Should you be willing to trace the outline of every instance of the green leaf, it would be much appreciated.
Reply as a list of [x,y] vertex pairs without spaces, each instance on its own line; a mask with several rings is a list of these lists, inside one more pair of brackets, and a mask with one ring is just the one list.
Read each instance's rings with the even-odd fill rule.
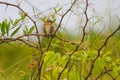
[[46,16],[45,15],[44,17],[40,19],[44,22],[45,22],[46,18]]
[[10,23],[11,22],[7,23],[6,29],[7,35],[8,37],[9,35],[9,31],[10,27]]
[[68,56],[67,55],[63,55],[65,56],[62,56],[61,60],[59,60],[59,64],[61,65],[65,65],[67,60],[68,60]]
[[46,62],[48,65],[51,64],[52,64],[56,61],[57,57],[54,55],[52,56],[50,56]]
[[80,51],[76,51],[71,57],[72,60],[82,60],[81,56],[81,52]]
[[28,33],[31,34],[33,31],[34,30],[34,26],[32,26],[29,31]]
[[24,30],[23,29],[24,34],[28,34],[28,32],[27,32]]
[[24,34],[28,34],[29,32],[28,28],[25,24],[25,30],[23,30]]
[[16,19],[13,25],[15,26],[19,23],[21,19]]
[[[58,66],[54,68],[52,72],[52,75],[54,79],[56,79],[58,75],[58,74],[63,68]],[[62,80],[63,80],[63,79],[62,78]]]
[[57,14],[61,9],[62,11],[62,7],[61,7],[58,9],[57,10],[54,6],[54,12]]
[[60,7],[57,11],[57,14],[61,9],[62,11],[62,7]]
[[[45,79],[44,80],[51,80],[51,78],[50,75],[47,75],[47,74],[44,75],[45,76]],[[42,79],[43,80],[43,79]]]
[[85,63],[87,61],[88,55],[85,51],[82,51],[81,56],[82,62]]
[[18,32],[22,25],[21,25],[11,34],[11,38],[13,36]]
[[120,66],[115,65],[115,67],[113,67],[113,72],[114,76],[118,76],[119,75],[120,67]]
[[5,33],[5,27],[6,29],[5,25],[6,27],[5,21],[2,22],[1,30],[3,37]]
[[101,70],[103,70],[105,65],[105,60],[103,58],[99,57],[96,62],[97,67]]
[[56,19],[53,19],[53,23],[55,23]]
[[50,51],[46,52],[45,55],[44,60],[45,64],[50,65],[48,64],[54,63],[54,62],[57,58],[54,52]]
[[0,31],[1,29],[1,22],[0,24]]
[[111,62],[112,58],[112,57],[107,56],[104,58],[106,60],[104,61]]
[[12,25],[13,25],[13,21],[10,17],[9,20]]
[[55,14],[53,14],[51,15],[52,19],[55,19]]
[[29,31],[27,26],[25,25],[26,32],[28,33]]
[[24,20],[26,17],[24,13],[20,13],[21,19],[22,20]]
[[57,10],[54,6],[54,12],[57,13]]

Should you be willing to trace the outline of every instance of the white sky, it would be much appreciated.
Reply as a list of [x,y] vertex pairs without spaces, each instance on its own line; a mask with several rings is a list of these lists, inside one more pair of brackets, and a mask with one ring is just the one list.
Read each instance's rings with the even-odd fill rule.
[[[107,19],[108,15],[109,17],[110,15],[106,14],[108,10],[109,9],[111,13],[111,15],[111,16],[117,20],[115,20],[118,24],[118,22],[117,18],[114,17],[118,16],[120,19],[120,0],[88,0],[90,3],[90,5],[91,3],[90,8],[88,12],[90,18],[92,14],[93,16],[93,10],[94,8],[95,12],[94,14],[101,17],[104,17],[102,16],[107,17],[103,19],[102,27],[103,26],[104,26],[111,21],[107,21],[110,19]],[[21,2],[21,6],[27,13],[28,11],[28,14],[32,16],[33,14],[33,13],[32,9],[30,5],[28,5],[26,1],[30,2],[37,10],[37,11],[42,12],[43,12],[45,13],[41,15],[44,16],[42,15],[47,16],[49,16],[53,11],[52,9],[48,9],[54,7],[61,5],[64,5],[63,7],[63,10],[66,10],[68,7],[69,9],[70,4],[68,3],[71,3],[72,0],[22,0],[18,0],[19,3],[21,1],[22,3]],[[73,14],[69,13],[65,18],[62,24],[68,29],[69,27],[69,31],[71,31],[76,29],[81,26],[78,25],[78,24],[80,20],[77,18],[81,18],[80,17]],[[5,10],[6,6],[0,5],[0,22],[5,18],[7,17],[11,17],[13,19],[19,18],[19,14],[18,9],[11,7],[7,8],[7,11]],[[4,1],[16,4],[16,0],[0,0],[0,1]],[[57,20],[59,24],[59,16],[57,19]],[[78,13],[81,11],[78,11],[80,10],[76,11]],[[43,24],[39,23],[37,23],[41,25],[40,26]],[[67,5],[64,4],[69,4]],[[77,27],[72,27],[75,26]],[[64,12],[66,11],[62,11]]]

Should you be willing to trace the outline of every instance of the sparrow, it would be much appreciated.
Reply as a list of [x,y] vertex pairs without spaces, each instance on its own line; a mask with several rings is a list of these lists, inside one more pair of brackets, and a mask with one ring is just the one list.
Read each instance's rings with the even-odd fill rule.
[[43,25],[43,31],[46,37],[50,37],[53,33],[54,32],[53,21],[50,20],[46,20]]

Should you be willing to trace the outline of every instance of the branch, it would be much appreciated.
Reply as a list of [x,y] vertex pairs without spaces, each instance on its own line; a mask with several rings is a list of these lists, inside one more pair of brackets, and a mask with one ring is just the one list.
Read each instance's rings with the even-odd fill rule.
[[[66,40],[55,35],[56,38],[64,42],[67,42],[73,45],[77,45],[76,46],[80,44],[69,40]],[[81,49],[85,50],[88,49],[81,46],[79,46]]]
[[[12,6],[18,8],[23,14],[24,12],[24,15],[28,17],[33,23],[35,27],[37,35],[38,34],[39,34],[37,26],[35,21],[27,14],[26,13],[19,5],[11,4],[13,3],[1,2],[0,0],[0,4],[4,4],[10,6]],[[42,53],[41,45],[40,44],[40,40],[39,36],[37,36],[39,45],[39,49],[41,52]]]
[[62,74],[69,64],[71,60],[71,56],[77,51],[78,51],[79,46],[84,42],[85,34],[86,36],[85,31],[86,27],[88,23],[87,8],[88,8],[88,0],[86,0],[86,6],[85,10],[86,22],[83,29],[83,34],[82,41],[79,43],[78,44],[76,47],[76,49],[69,55],[68,60],[65,65],[61,72],[59,74],[57,80],[60,80],[60,78]]
[[112,71],[113,70],[105,70],[105,72],[101,72],[95,79],[96,80],[98,80],[101,76],[106,74]]
[[60,80],[60,78],[62,74],[67,67],[71,60],[71,56],[77,51],[78,51],[79,46],[84,42],[85,34],[86,36],[85,31],[86,27],[88,23],[87,8],[88,8],[88,0],[86,0],[86,4],[85,13],[84,11],[86,18],[86,22],[83,28],[83,34],[82,41],[79,43],[78,44],[76,47],[76,48],[69,56],[69,58],[61,72],[59,74],[57,80]]
[[[74,1],[70,7],[62,16],[57,28],[54,33],[53,35],[56,35],[57,32],[61,26],[61,24],[65,16],[69,13],[76,2],[78,0],[74,0]],[[48,46],[46,50],[47,52],[49,48],[51,43],[54,36],[52,36],[48,44]]]
[[[0,39],[1,41],[0,44],[7,43],[7,42],[12,42],[12,41],[20,41],[26,44],[26,45],[28,45],[29,47],[32,47],[38,49],[37,45],[33,43],[32,42],[28,43],[28,39],[27,42],[24,40],[19,38],[5,38],[5,39]],[[30,43],[34,44],[34,45],[31,45]],[[35,46],[34,46],[35,45]]]
[[76,47],[76,49],[68,56],[68,60],[65,65],[61,72],[59,74],[57,80],[60,80],[60,78],[62,74],[67,67],[71,60],[71,56],[76,52],[81,44],[80,42]]
[[[14,38],[2,38],[1,36],[0,40],[2,41],[0,44],[2,44],[6,42],[8,42],[15,41],[20,39],[23,40],[22,38],[26,37],[27,36],[47,36],[45,35],[33,33],[31,34],[24,34],[18,37]],[[29,43],[33,43],[35,45],[37,45],[32,42]],[[37,49],[39,49],[38,47]],[[28,41],[28,40],[27,39],[27,41]]]
[[116,80],[116,78],[114,78],[109,72],[107,74],[113,79],[111,80]]
[[88,0],[86,0],[85,12],[84,12],[86,19],[85,25],[84,25],[83,29],[83,33],[82,42],[84,42],[85,37],[86,33],[85,30],[87,26],[89,20],[88,17],[87,13],[88,7]]
[[[25,12],[21,7],[18,6],[20,5],[17,5],[5,2],[0,2],[0,4],[3,4],[12,6],[18,8],[23,14],[24,12],[24,15],[28,17],[33,23],[35,27],[36,31],[36,34],[39,34],[39,32],[35,21],[27,14]],[[37,36],[38,40],[38,50],[40,50],[40,54],[43,54],[42,48],[41,47],[40,38],[41,37]],[[39,71],[41,71],[41,67],[38,67],[38,74],[42,73]],[[38,80],[40,80],[40,76],[42,75],[38,75]],[[38,63],[38,66],[40,66],[40,60]],[[29,45],[28,43],[27,45]],[[25,43],[25,42],[24,41],[24,43]]]
[[102,45],[98,50],[98,53],[94,60],[93,59],[92,64],[89,72],[85,79],[85,80],[89,80],[88,79],[92,74],[92,73],[94,66],[95,61],[100,57],[100,53],[101,51],[106,45],[109,39],[114,35],[116,35],[114,34],[120,30],[120,24],[119,27],[111,34],[107,37]]
[[[23,14],[24,12],[24,15],[28,17],[33,23],[36,29],[36,34],[38,34],[37,36],[38,40],[39,47],[38,48],[41,52],[42,55],[43,53],[43,52],[41,48],[40,40],[38,29],[35,21],[27,14],[25,12],[21,7],[18,6],[20,5],[17,5],[5,2],[0,2],[0,4],[3,4],[15,7],[19,9]],[[54,36],[58,30],[59,29],[64,18],[71,10],[73,6],[77,0],[74,0],[74,1],[68,10],[63,14],[59,24],[57,28],[54,33]],[[40,80],[40,75],[42,67],[42,65],[41,65],[43,62],[40,63],[39,61],[38,67],[39,65],[38,70],[38,80]],[[19,40],[27,44],[26,42],[21,39],[18,39],[24,36],[20,36],[20,37],[15,39],[11,39],[12,41]],[[48,50],[53,38],[55,37],[53,36],[52,36],[49,43],[46,51],[48,51]],[[26,36],[27,36],[27,35],[26,34]],[[29,44],[28,43],[28,45],[29,45]],[[42,59],[42,58],[41,57],[41,59]],[[41,61],[41,60],[40,59],[40,61]]]
[[78,45],[78,43],[72,42],[73,41],[63,39],[55,35],[56,38],[64,42],[67,42],[73,45]]

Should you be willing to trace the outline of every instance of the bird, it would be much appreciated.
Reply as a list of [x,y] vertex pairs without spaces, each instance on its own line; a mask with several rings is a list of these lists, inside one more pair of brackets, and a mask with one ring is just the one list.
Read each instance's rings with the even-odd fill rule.
[[48,37],[48,38],[53,35],[54,29],[53,25],[53,21],[51,20],[46,20],[43,25],[43,31],[46,37]]

